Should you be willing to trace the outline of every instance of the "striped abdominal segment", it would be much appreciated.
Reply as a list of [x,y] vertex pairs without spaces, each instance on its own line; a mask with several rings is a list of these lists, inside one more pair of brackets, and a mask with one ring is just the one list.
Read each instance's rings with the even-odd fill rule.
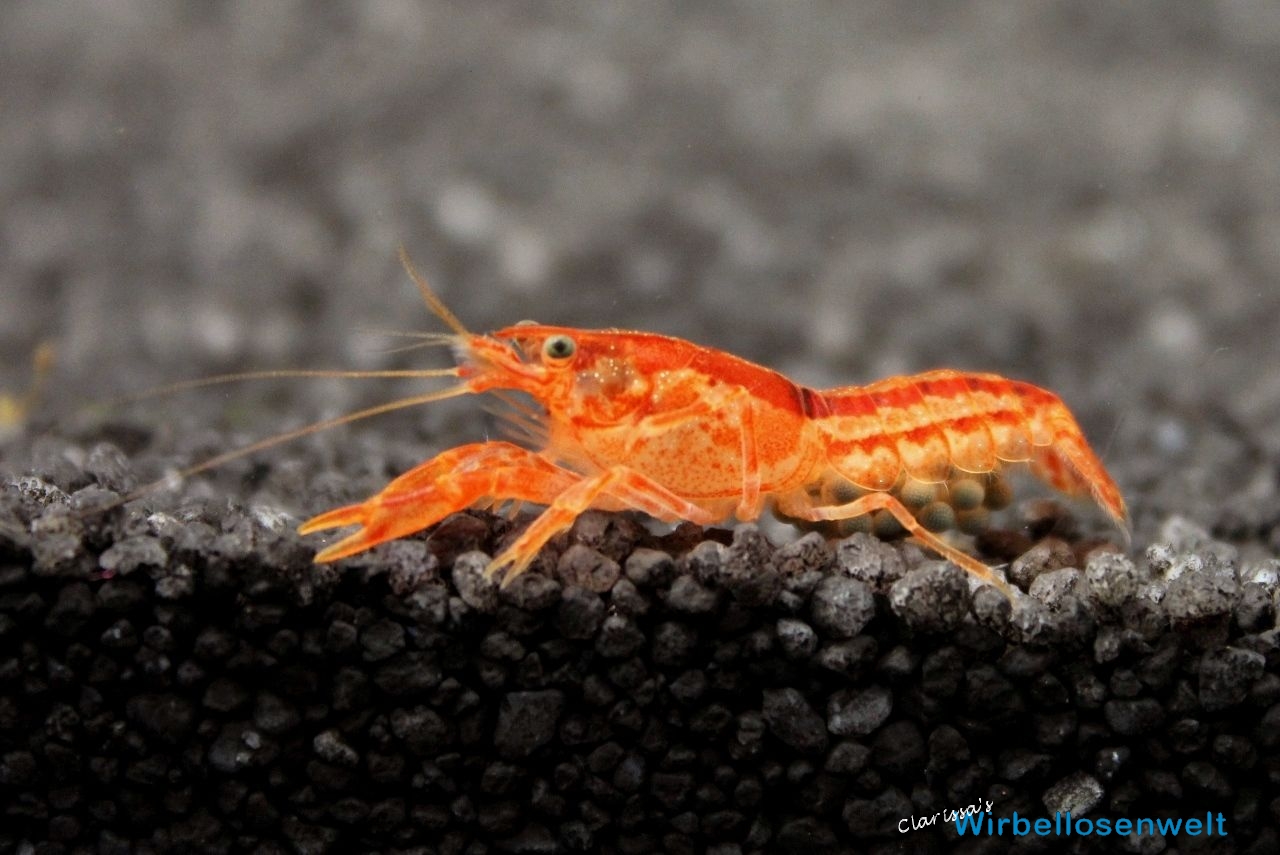
[[1034,444],[1047,444],[1052,440],[1024,411],[1019,394],[1009,381],[992,375],[965,374],[955,371],[941,370],[909,377],[896,377],[861,387],[847,387],[826,392],[828,416],[818,421],[826,439],[829,466],[860,488],[890,491],[903,475],[928,484],[946,481],[954,468],[968,473],[991,473],[1001,462],[1028,461]]
[[[862,387],[846,387],[823,392],[815,421],[824,438],[825,466],[807,488],[802,505],[828,509],[849,504],[865,494],[884,491],[897,499],[927,530],[975,532],[985,527],[991,511],[1006,506],[1012,493],[1001,472],[1007,464],[1029,462],[1032,473],[1069,495],[1092,495],[1116,521],[1124,522],[1125,510],[1118,491],[1085,441],[1078,425],[1057,396],[1034,386],[993,375],[940,370],[907,377],[894,377]],[[901,526],[892,515],[878,510],[872,518],[826,519],[799,518],[798,526],[836,535],[869,529],[883,536],[901,532]],[[777,506],[782,518],[798,518],[798,496]]]

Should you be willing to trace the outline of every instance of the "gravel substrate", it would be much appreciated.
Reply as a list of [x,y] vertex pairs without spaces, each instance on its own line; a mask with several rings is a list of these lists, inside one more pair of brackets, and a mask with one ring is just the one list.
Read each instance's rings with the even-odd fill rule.
[[[657,536],[630,517],[591,512],[506,590],[485,581],[479,571],[514,528],[507,519],[477,512],[450,517],[429,538],[397,542],[336,567],[315,568],[289,517],[264,504],[240,508],[223,500],[157,496],[101,516],[76,513],[117,495],[102,485],[131,479],[129,458],[103,444],[86,453],[88,476],[67,468],[9,479],[0,498],[0,850],[39,852],[689,852],[1006,851],[1011,836],[960,846],[954,827],[940,819],[913,832],[908,824],[989,800],[993,816],[1176,817],[1223,814],[1227,838],[1205,839],[1076,839],[1076,851],[1273,851],[1280,843],[1280,675],[1274,604],[1280,561],[1241,567],[1234,549],[1174,517],[1143,557],[1048,537],[1012,561],[1011,575],[1032,591],[1015,605],[913,547],[858,535],[832,545],[813,533],[775,547],[752,525],[706,531],[687,525]],[[53,453],[43,459],[76,459],[72,442]],[[1028,838],[1020,851],[1041,851],[1047,842]]]

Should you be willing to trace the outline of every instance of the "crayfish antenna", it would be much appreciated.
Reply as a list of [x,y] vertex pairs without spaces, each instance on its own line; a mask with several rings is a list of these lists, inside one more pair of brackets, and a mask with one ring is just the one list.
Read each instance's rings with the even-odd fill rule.
[[111,409],[199,388],[245,381],[271,379],[323,378],[332,379],[424,379],[440,377],[457,377],[458,373],[456,367],[441,369],[332,370],[328,369],[275,369],[223,374],[171,383],[142,392],[112,399],[89,406],[95,409]]
[[[102,513],[144,497],[189,477],[284,443],[335,427],[390,412],[472,393],[471,384],[464,382],[446,389],[398,399],[280,433],[223,454],[219,454],[136,489],[105,505],[84,509],[83,516]],[[295,378],[340,378],[421,379],[441,377],[461,377],[460,368],[456,367],[441,369],[373,370],[270,370],[232,373],[178,382],[98,404],[94,408],[112,408],[174,393],[222,384],[249,380]],[[459,337],[470,336],[470,332],[432,290],[413,264],[402,245],[399,249],[399,258],[431,311],[450,327],[453,333],[396,334],[420,339],[413,347],[439,344],[457,345]],[[37,369],[51,361],[51,351],[42,361],[38,350]]]
[[414,265],[405,247],[401,245],[398,250],[399,258],[406,271],[414,282],[428,307],[437,316],[456,333],[461,336],[471,336],[470,332],[444,303],[440,297],[432,291],[427,282]]
[[243,447],[217,455],[143,486],[105,505],[85,509],[84,515],[103,513],[148,495],[187,478],[233,461],[300,438],[332,428],[386,413],[460,396],[471,393],[471,387],[464,383],[443,390],[399,399],[320,421],[289,431],[277,434]]
[[388,338],[412,339],[414,343],[381,349],[376,352],[386,355],[401,354],[430,347],[447,346],[455,346],[458,341],[458,335],[450,333],[411,331],[369,327],[365,328],[361,327],[359,331]]

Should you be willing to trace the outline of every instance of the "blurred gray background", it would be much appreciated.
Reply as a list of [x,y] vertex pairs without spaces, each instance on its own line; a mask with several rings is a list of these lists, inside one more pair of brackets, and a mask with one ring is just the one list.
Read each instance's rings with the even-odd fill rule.
[[[463,321],[480,330],[528,318],[573,325],[635,327],[680,335],[769,364],[811,385],[849,384],[942,365],[1001,372],[1055,389],[1070,403],[1127,493],[1141,537],[1174,512],[1265,551],[1279,535],[1280,356],[1280,6],[1272,0],[784,3],[200,2],[14,0],[0,9],[0,389],[21,388],[36,343],[54,339],[61,359],[39,429],[68,430],[79,404],[209,372],[268,367],[396,367],[449,364],[444,352],[395,353],[380,328],[439,329],[394,259],[402,242]],[[238,442],[415,388],[301,381],[257,390],[208,390],[132,411],[174,430],[232,427]],[[485,431],[476,402],[461,401],[368,427],[401,438],[422,457]]]

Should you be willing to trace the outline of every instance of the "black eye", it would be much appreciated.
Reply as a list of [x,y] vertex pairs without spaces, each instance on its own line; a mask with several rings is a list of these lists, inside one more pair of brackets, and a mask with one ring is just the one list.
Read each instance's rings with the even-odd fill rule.
[[543,354],[544,358],[558,361],[567,359],[573,355],[576,349],[575,341],[570,337],[563,335],[556,335],[547,339],[543,346]]

